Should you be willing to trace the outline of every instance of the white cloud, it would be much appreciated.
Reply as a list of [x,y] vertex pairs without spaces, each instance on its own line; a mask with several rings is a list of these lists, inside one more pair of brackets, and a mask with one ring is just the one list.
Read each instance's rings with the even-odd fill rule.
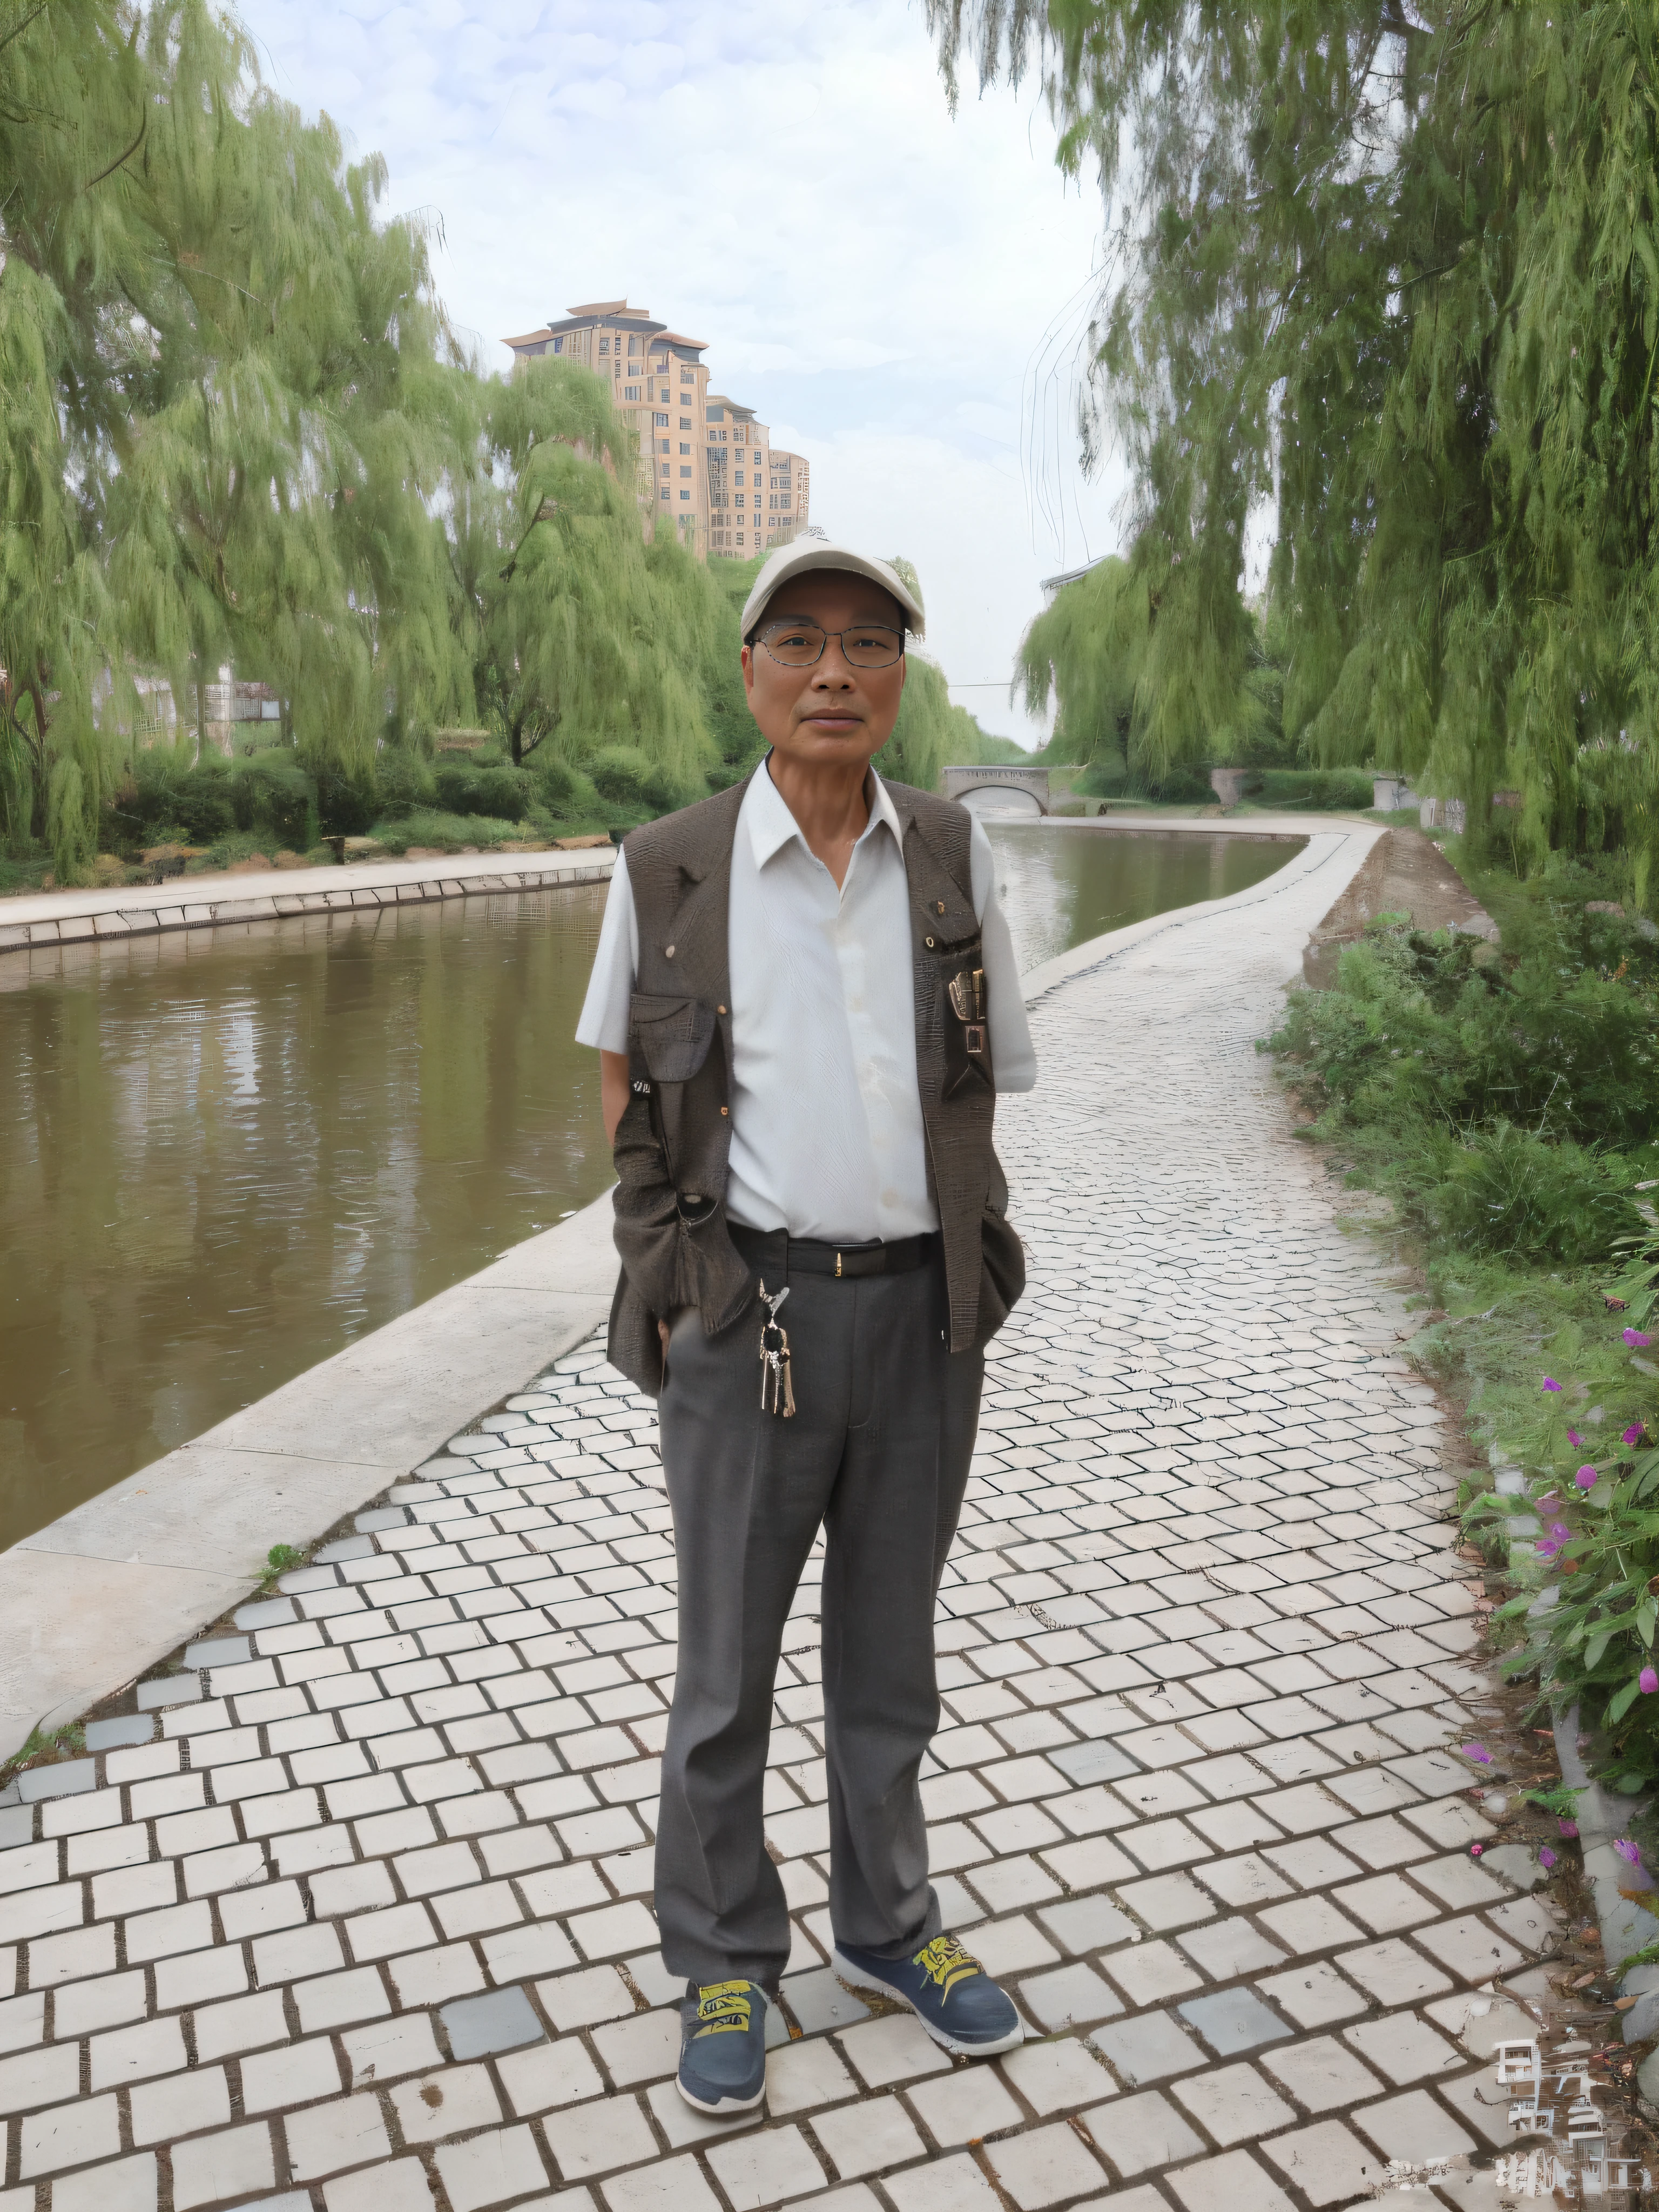
[[952,120],[918,10],[893,0],[244,0],[241,13],[273,88],[311,112],[325,106],[356,151],[380,150],[390,165],[389,210],[435,209],[445,224],[434,274],[451,313],[493,368],[510,360],[499,341],[583,300],[621,296],[707,341],[713,384],[744,400],[812,462],[813,518],[836,534],[915,559],[928,600],[931,652],[958,690],[987,726],[1036,743],[1041,733],[1006,700],[1018,635],[1041,605],[1040,577],[1115,546],[1115,484],[1083,484],[1077,468],[1072,388],[1100,222],[1095,194],[1062,185],[1047,116],[1030,94],[967,97]]

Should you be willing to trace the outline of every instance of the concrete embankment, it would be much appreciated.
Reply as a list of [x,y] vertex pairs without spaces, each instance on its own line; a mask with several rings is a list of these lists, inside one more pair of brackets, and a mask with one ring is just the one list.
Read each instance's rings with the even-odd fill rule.
[[469,896],[551,888],[607,879],[614,866],[615,851],[599,848],[567,853],[550,849],[526,854],[449,855],[439,859],[389,860],[283,872],[181,877],[159,885],[44,891],[0,901],[0,954],[183,929],[207,928]]

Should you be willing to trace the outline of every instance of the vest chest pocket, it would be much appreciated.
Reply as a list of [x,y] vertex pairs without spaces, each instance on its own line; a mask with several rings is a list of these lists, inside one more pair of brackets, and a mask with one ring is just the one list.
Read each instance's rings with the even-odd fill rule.
[[635,993],[631,996],[629,1017],[630,1075],[636,1085],[646,1080],[653,1085],[685,1084],[702,1071],[715,1032],[715,1011],[693,998]]

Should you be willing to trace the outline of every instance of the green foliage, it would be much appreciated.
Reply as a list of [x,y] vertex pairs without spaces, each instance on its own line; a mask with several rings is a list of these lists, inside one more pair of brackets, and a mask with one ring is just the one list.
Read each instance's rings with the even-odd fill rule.
[[[1659,1216],[1641,1194],[1659,1178],[1659,1100],[1652,1074],[1659,1038],[1659,969],[1651,937],[1615,915],[1588,912],[1587,894],[1606,890],[1595,870],[1562,863],[1528,883],[1477,878],[1482,903],[1503,919],[1505,951],[1387,920],[1341,954],[1334,989],[1295,993],[1273,1048],[1290,1057],[1294,1079],[1320,1114],[1313,1130],[1342,1149],[1352,1178],[1388,1192],[1420,1244],[1432,1294],[1447,1315],[1415,1341],[1421,1365],[1459,1382],[1473,1426],[1497,1461],[1523,1471],[1524,1496],[1476,1488],[1468,1507],[1472,1531],[1509,1569],[1520,1594],[1495,1617],[1511,1674],[1536,1680],[1541,1698],[1558,1707],[1577,1701],[1595,1738],[1594,1765],[1627,1784],[1659,1778],[1659,1694],[1641,1690],[1641,1670],[1654,1665],[1659,1540],[1659,1379],[1638,1310],[1609,1307],[1617,1266],[1631,1254],[1659,1275]],[[1509,1514],[1534,1514],[1543,1534],[1512,1541]]]
[[1145,758],[1213,757],[1246,678],[1250,633],[1240,595],[1248,517],[1270,517],[1269,625],[1281,639],[1285,737],[1315,760],[1388,764],[1468,801],[1479,824],[1496,788],[1522,793],[1506,833],[1524,870],[1553,850],[1630,848],[1644,901],[1659,842],[1659,648],[1655,370],[1659,339],[1659,15],[1613,0],[1468,7],[1460,0],[1293,0],[1288,6],[1169,0],[927,0],[948,82],[971,59],[981,79],[1036,77],[1060,125],[1062,167],[1099,172],[1109,229],[1085,445],[1093,455],[1114,433],[1129,461],[1135,536],[1100,635],[1110,643],[1085,695],[1091,728],[1133,696]]
[[401,856],[410,847],[456,852],[469,847],[483,850],[508,841],[524,841],[532,826],[521,821],[496,818],[483,814],[446,812],[422,807],[395,818],[380,820],[373,825],[372,835],[386,851]]
[[269,1548],[266,1561],[269,1579],[296,1569],[304,1564],[305,1556],[303,1552],[287,1543],[277,1543]]
[[475,694],[487,720],[503,732],[515,768],[544,748],[574,768],[617,746],[644,751],[667,791],[701,796],[720,758],[704,708],[705,685],[720,661],[737,659],[736,626],[720,587],[668,528],[646,538],[639,510],[631,434],[611,412],[609,388],[577,364],[550,358],[471,390],[475,425],[452,478],[445,525],[458,631],[466,643]]
[[259,85],[246,38],[203,0],[167,0],[142,11],[121,0],[51,0],[0,23],[8,76],[0,143],[0,784],[9,833],[49,842],[60,881],[85,868],[138,710],[129,675],[136,663],[162,670],[199,739],[210,682],[224,662],[275,686],[302,765],[357,787],[371,769],[389,698],[403,720],[464,704],[467,677],[447,618],[447,567],[425,501],[437,489],[448,413],[464,379],[433,301],[419,228],[376,216],[386,176],[378,160],[349,166],[326,118],[313,125]]
[[21,1747],[4,1765],[7,1775],[27,1763],[81,1754],[85,1749],[84,1723],[76,1720],[50,1729],[33,1728]]
[[441,763],[430,775],[430,787],[439,809],[458,815],[489,815],[510,819],[521,819],[535,799],[536,781],[527,770],[507,766],[480,767],[469,763]]

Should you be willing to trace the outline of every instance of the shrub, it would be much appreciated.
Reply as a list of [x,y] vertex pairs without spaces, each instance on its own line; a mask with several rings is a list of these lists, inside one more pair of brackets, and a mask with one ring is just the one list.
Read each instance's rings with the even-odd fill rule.
[[383,821],[376,824],[372,834],[390,852],[401,854],[411,845],[455,853],[468,844],[483,849],[508,840],[519,840],[526,835],[525,824],[483,816],[453,814],[422,809],[394,821]]
[[399,746],[385,748],[376,762],[377,809],[381,820],[401,818],[416,809],[431,806],[436,797],[436,781],[432,766],[410,747]]
[[1430,1203],[1438,1231],[1447,1241],[1538,1264],[1553,1261],[1572,1266],[1609,1260],[1620,1237],[1640,1232],[1641,1220],[1626,1191],[1636,1175],[1625,1161],[1567,1142],[1553,1144],[1502,1121],[1494,1129],[1477,1132],[1450,1154],[1444,1175]]
[[517,820],[521,817],[535,796],[535,779],[527,769],[504,765],[482,766],[471,762],[440,763],[434,772],[433,781],[437,808],[454,815],[476,815]]
[[279,847],[302,852],[313,842],[316,810],[316,788],[289,748],[273,746],[237,759],[231,767],[231,787],[236,827],[244,832],[266,831]]
[[162,825],[183,834],[181,842],[205,847],[237,827],[233,784],[228,765],[213,755],[194,765],[182,758],[184,749],[158,749],[138,755],[134,776],[116,793],[118,832],[129,848],[160,842],[156,830]]
[[651,762],[644,753],[629,747],[611,746],[594,753],[588,765],[592,781],[602,797],[617,805],[654,814],[670,811],[702,794],[685,789],[675,782],[663,768]]

